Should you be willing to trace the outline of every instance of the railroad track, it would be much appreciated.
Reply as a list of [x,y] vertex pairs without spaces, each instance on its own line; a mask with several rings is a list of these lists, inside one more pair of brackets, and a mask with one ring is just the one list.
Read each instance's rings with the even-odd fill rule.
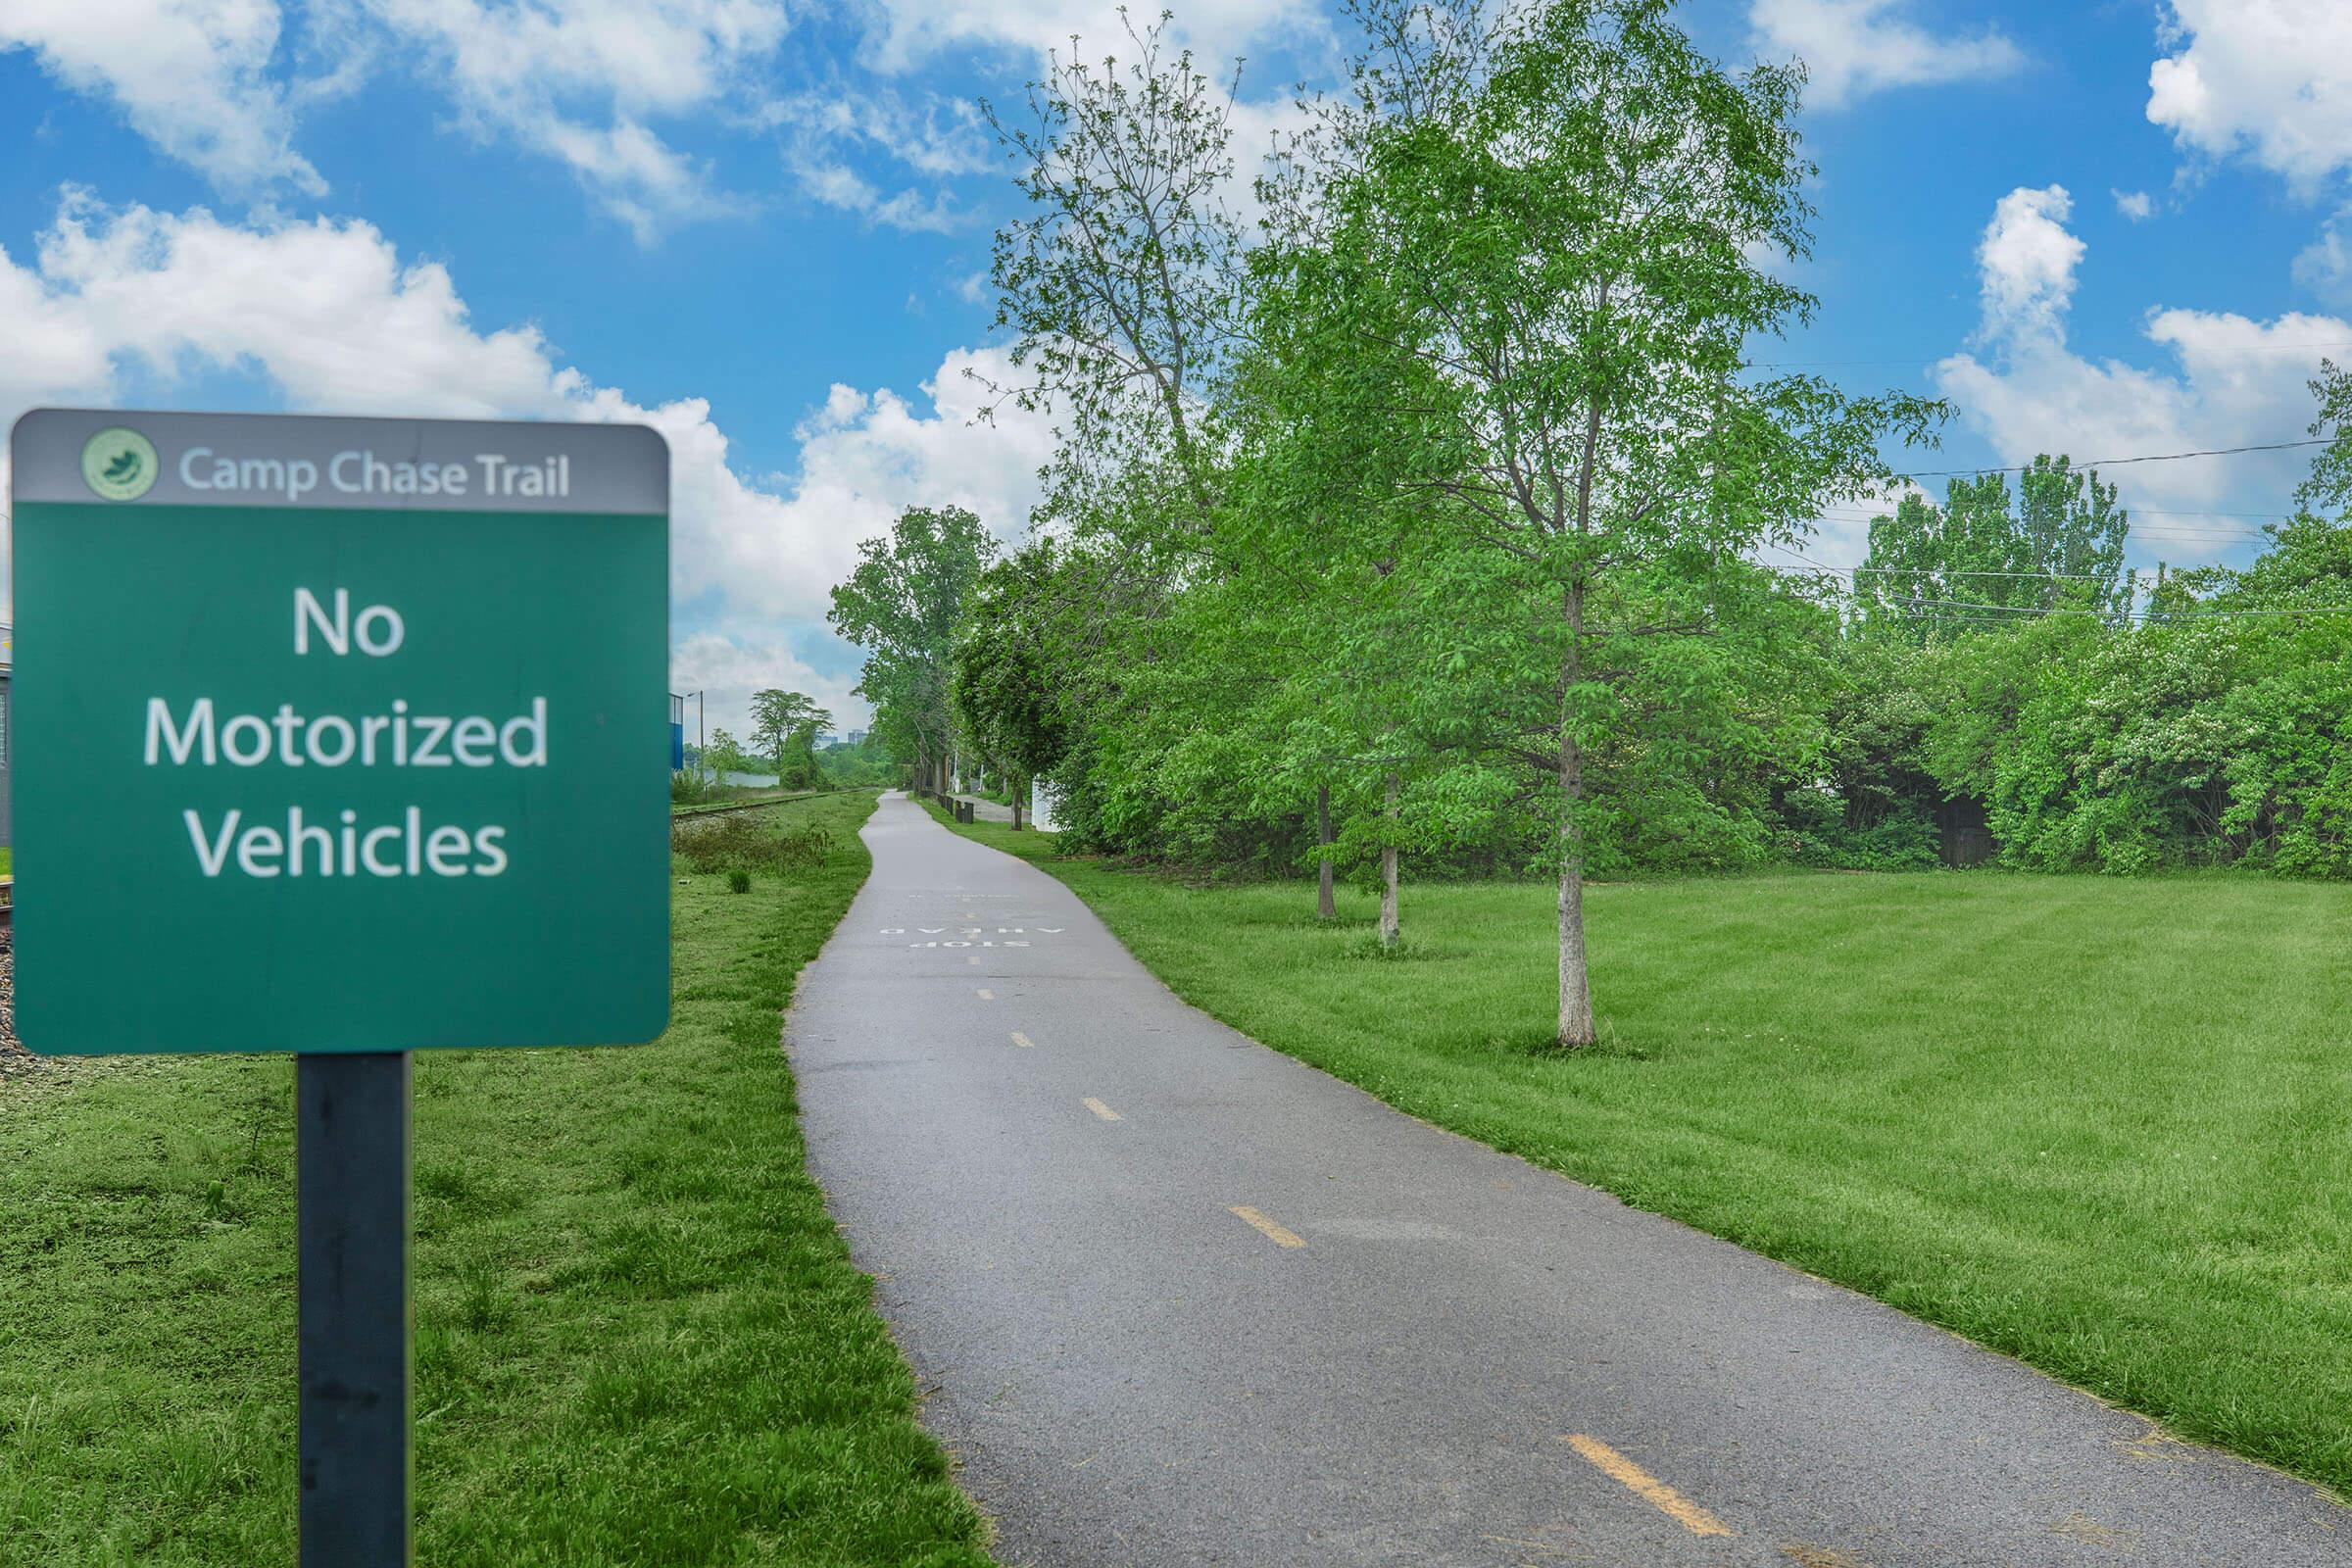
[[729,814],[782,805],[825,795],[853,792],[844,790],[797,792],[764,800],[732,805],[697,807],[671,812],[672,823],[722,814]]

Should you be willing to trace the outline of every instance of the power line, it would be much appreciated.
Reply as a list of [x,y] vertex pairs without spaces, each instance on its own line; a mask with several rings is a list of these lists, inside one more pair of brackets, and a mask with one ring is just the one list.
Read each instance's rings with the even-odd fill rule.
[[[1862,574],[1907,576],[1932,576],[1941,578],[1997,578],[2047,581],[2059,580],[2109,581],[2109,577],[2101,575],[2035,571],[1971,570],[1920,567],[1871,567],[1866,565],[1840,566],[1820,563],[1795,551],[1773,545],[1777,552],[1803,563],[1818,572],[1850,575]],[[2135,569],[2126,568],[2126,575],[2136,575]]]
[[[2291,519],[2293,514],[2281,511],[2240,512],[2200,509],[2158,509],[2127,504],[2118,509],[2132,515],[2235,518],[2283,521]],[[1873,517],[1886,514],[1849,506],[1844,509],[1828,509],[1823,514]]]
[[[1953,357],[1954,350],[1948,347],[1926,353],[1898,358],[1759,362],[1749,362],[1747,368],[1803,368],[1855,366],[1924,365]],[[2264,345],[2266,350],[2303,352],[2352,348],[2352,342],[2324,342],[2316,343]]]
[[1849,574],[1914,576],[1923,575],[1943,578],[2000,578],[2044,581],[2111,581],[2111,577],[2099,574],[2025,571],[1978,570],[1958,570],[1938,568],[1911,568],[1819,565],[1817,569]]
[[[2238,455],[2333,445],[2334,437],[2320,437],[2274,443],[2252,444],[2230,448],[2088,460],[2070,466],[2074,471],[2142,463]],[[1903,477],[1961,477],[1993,472],[2026,472],[2035,466],[2027,465],[1942,470],[1917,470]]]
[[[2267,538],[2263,532],[2249,530],[2200,529],[2164,525],[2144,527],[2133,525],[2128,529],[2129,537],[2141,540],[2162,541],[2237,543],[2261,543]],[[1877,519],[1825,512],[1820,519],[1836,523],[1869,522]]]
[[2135,506],[2126,506],[2120,510],[2138,515],[2228,517],[2256,519],[2288,520],[2293,514],[2285,512],[2228,512],[2212,510],[2179,509],[2158,509]]
[[2180,612],[2143,611],[2121,612],[2068,607],[2021,607],[1973,602],[1914,598],[1898,601],[1898,608],[1940,609],[1979,612],[1991,615],[2088,615],[2110,619],[2119,617],[2142,621],[2174,622],[2186,620],[2258,617],[2290,617],[2308,615],[2352,615],[2352,606],[2282,609],[2221,610]]
[[[2297,617],[2312,615],[2352,615],[2352,606],[2171,612],[2148,610],[2103,610],[2069,607],[2032,607],[1923,598],[1915,595],[1894,598],[1891,607],[1908,612],[1937,611],[1958,612],[1935,617],[1958,623],[1996,624],[2016,615],[2086,615],[2145,623],[2172,623],[2198,619]],[[1874,574],[2061,581],[2109,581],[2097,575],[2000,571],[1937,571],[1926,568],[1876,568],[1865,566],[1832,566],[1775,543],[1766,547],[1800,564],[1819,576]],[[2125,568],[2123,574],[2135,594],[2142,579],[2157,575],[2147,568]]]
[[[2127,529],[2132,538],[2156,541],[2170,540],[2191,542],[2261,543],[2269,536],[2266,529],[2223,526],[2204,527],[2173,522],[2141,523],[2127,517]],[[1883,512],[1861,512],[1826,509],[1817,514],[1822,521],[1849,524],[1877,522],[1890,514]],[[2276,516],[2281,521],[2287,520],[2285,514],[2259,514],[2249,515]],[[2167,514],[2171,515],[2199,515],[2195,514]],[[2225,514],[2210,514],[2215,516],[2231,515]]]

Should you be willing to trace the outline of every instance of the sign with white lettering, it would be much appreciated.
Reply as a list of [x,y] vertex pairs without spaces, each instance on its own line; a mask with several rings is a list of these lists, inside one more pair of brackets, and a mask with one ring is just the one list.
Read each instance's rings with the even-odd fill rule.
[[653,1039],[668,1010],[667,447],[647,427],[38,411],[18,421],[12,443],[15,565],[16,1009],[20,1037],[40,1053],[336,1051],[613,1043]]

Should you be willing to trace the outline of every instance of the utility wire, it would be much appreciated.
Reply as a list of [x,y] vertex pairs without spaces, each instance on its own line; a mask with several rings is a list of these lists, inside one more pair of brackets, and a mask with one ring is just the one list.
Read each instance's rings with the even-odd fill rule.
[[[2281,511],[2262,512],[2230,512],[2181,509],[2156,509],[2126,505],[2118,509],[2133,516],[2233,518],[2257,521],[2284,521],[2292,518],[2293,514]],[[1887,514],[1886,511],[1849,503],[1825,509],[1823,514],[1858,518],[1873,518]],[[1936,510],[1946,510],[1940,504]]]
[[[2143,526],[2201,531],[2207,528],[2253,533],[2262,531],[2256,524],[2263,520],[2286,521],[2292,514],[2283,512],[2248,514],[2198,514],[2179,511],[2160,513],[2124,506],[2117,510],[2132,516],[2134,526],[2142,526],[2136,519],[2141,515],[2164,519],[2148,523]],[[1888,510],[1834,504],[1821,510],[1820,515],[1847,520],[1873,520],[1889,514]],[[2202,515],[2214,518],[2210,525],[2193,520]],[[1936,510],[1950,515],[1949,510],[1938,505]],[[2224,520],[2243,516],[2243,521]],[[2173,518],[2193,519],[2177,521]]]
[[[1926,365],[1953,357],[1954,351],[1948,347],[1931,353],[1898,358],[1762,362],[1749,362],[1748,368],[1803,368],[1847,366]],[[2352,342],[2321,342],[2315,343],[2265,345],[2265,349],[2291,352],[2320,351],[2352,348]]]
[[1908,568],[1854,566],[1834,566],[1816,564],[1816,569],[1835,573],[1908,576],[1933,576],[1940,578],[1999,578],[2043,581],[2112,581],[2106,575],[2053,572],[1981,570],[1958,570],[1938,568]]
[[[2074,471],[2143,463],[2236,455],[2333,445],[2334,437],[2325,437],[2188,452],[2096,459],[2070,465]],[[1905,477],[1968,476],[1995,472],[2026,472],[2034,466],[2026,465],[1941,470],[1915,470]]]
[[[2352,606],[2171,612],[2148,610],[2110,611],[2068,607],[2028,607],[1907,596],[1895,598],[1891,607],[1911,612],[1939,611],[1960,612],[1939,618],[1976,624],[1995,624],[2015,615],[2082,615],[2165,623],[2199,619],[2298,617],[2312,615],[2352,615]],[[1988,571],[1928,571],[1924,568],[1838,567],[1818,562],[1776,543],[1767,547],[1797,562],[1821,577],[1862,573],[1898,575],[1931,574],[1946,578],[2020,578],[2048,581],[2104,581],[2109,579],[2087,574]],[[2135,592],[2141,580],[2156,575],[2147,568],[2125,568],[2125,574]]]
[[[1922,567],[1900,567],[1839,566],[1821,563],[1799,552],[1775,544],[1770,548],[1822,573],[1914,576],[1924,575],[1944,578],[1993,578],[2043,581],[2112,581],[2106,575],[2036,571],[1967,570]],[[2141,575],[2154,576],[2153,569],[2125,567],[2122,574],[2135,580]]]
[[2020,607],[1972,602],[1914,598],[1898,601],[1898,608],[1935,609],[1974,612],[1993,616],[2024,614],[2033,615],[2090,615],[2102,618],[2127,618],[2135,620],[2175,622],[2183,620],[2263,617],[2292,617],[2308,615],[2352,615],[2352,606],[2261,610],[2226,610],[2174,612],[2152,611],[2110,611],[2066,607]]

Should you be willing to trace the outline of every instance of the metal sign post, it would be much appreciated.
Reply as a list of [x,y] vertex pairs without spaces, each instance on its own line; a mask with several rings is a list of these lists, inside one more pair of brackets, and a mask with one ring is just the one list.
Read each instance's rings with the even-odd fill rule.
[[297,1067],[299,1513],[302,1568],[406,1568],[410,1561],[411,1402],[410,1246],[412,1056],[405,1053],[300,1055]]
[[404,1568],[409,1555],[411,1051],[643,1042],[668,1018],[668,449],[645,427],[38,410],[17,422],[11,444],[18,650],[14,678],[16,1020],[22,1040],[43,1054],[298,1052],[300,1518],[305,1568]]

